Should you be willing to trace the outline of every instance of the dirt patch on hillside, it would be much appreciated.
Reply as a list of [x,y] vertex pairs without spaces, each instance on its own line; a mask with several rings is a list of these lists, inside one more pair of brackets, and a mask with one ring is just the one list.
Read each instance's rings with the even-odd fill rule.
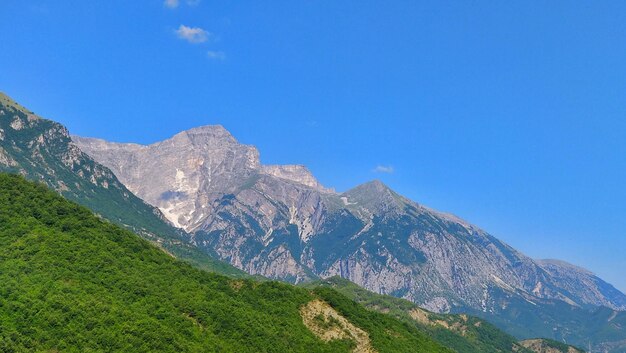
[[[468,322],[468,315],[459,315],[460,321],[455,321],[451,320],[450,322],[440,319],[432,319],[428,312],[419,308],[415,308],[408,312],[408,313],[412,319],[424,325],[435,326],[440,326],[448,330],[454,331],[462,335],[462,336],[466,336],[468,330],[466,325],[464,324]],[[476,327],[481,326],[475,324]]]
[[242,280],[230,280],[228,283],[231,288],[235,291],[237,292],[243,288],[245,284],[246,283]]
[[524,340],[519,343],[526,348],[531,350],[536,353],[583,353],[583,352],[573,347],[567,347],[566,351],[555,347],[551,347],[549,343],[541,339],[532,339],[528,340]]
[[348,339],[354,341],[356,346],[353,350],[354,353],[376,353],[372,346],[368,333],[355,326],[342,316],[326,302],[316,299],[303,306],[300,311],[304,324],[308,328],[318,337],[324,341],[328,342],[333,340]]
[[427,325],[431,325],[432,323],[427,312],[418,308],[415,308],[410,311],[409,312],[410,317],[416,321],[422,324]]

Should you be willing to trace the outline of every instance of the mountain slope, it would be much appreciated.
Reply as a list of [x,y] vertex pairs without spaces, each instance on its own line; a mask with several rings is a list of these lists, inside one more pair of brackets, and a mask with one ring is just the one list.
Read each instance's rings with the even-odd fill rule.
[[626,311],[617,311],[604,307],[593,307],[583,308],[570,305],[565,302],[556,300],[542,300],[535,298],[531,301],[502,292],[494,306],[494,311],[486,312],[470,308],[462,308],[454,311],[484,318],[498,327],[520,339],[528,339],[536,337],[543,337],[573,345],[588,348],[590,352],[607,353],[626,353]]
[[405,300],[389,296],[377,294],[366,290],[347,280],[339,277],[332,277],[327,279],[304,284],[308,288],[315,288],[319,286],[329,287],[370,309],[385,313],[427,332],[436,340],[460,353],[478,352],[485,353],[510,352],[530,352],[520,345],[515,338],[501,331],[494,326],[482,320],[464,315],[437,314],[429,312],[420,308],[415,304]]
[[[501,331],[491,324],[483,320],[464,314],[438,314],[429,312],[408,301],[390,296],[375,294],[360,287],[353,283],[339,277],[332,277],[327,279],[304,284],[306,288],[314,288],[320,286],[326,286],[332,288],[370,309],[388,314],[417,327],[421,330],[427,332],[437,341],[451,348],[460,353],[477,351],[482,353],[495,352],[523,352],[527,350],[538,353],[572,353],[585,352],[579,348],[549,339],[541,338],[526,339],[521,341]],[[588,345],[596,345],[596,351],[603,352],[623,352],[623,346],[618,343],[597,345],[602,340],[611,341],[607,334],[603,338],[588,327],[579,329],[574,334],[581,338],[578,342],[584,342]],[[605,331],[610,331],[607,325],[601,325],[606,319],[590,320],[599,323],[598,327]],[[584,321],[584,317],[578,316],[578,323],[572,323],[572,328]],[[595,336],[600,339],[593,343],[585,337]],[[607,321],[617,320],[615,324],[622,326],[616,312],[616,317]],[[534,326],[542,324],[534,322],[526,325]]]
[[[134,352],[354,352],[357,347],[367,347],[369,352],[451,352],[418,331],[387,316],[369,311],[332,290],[324,288],[311,291],[275,282],[258,282],[224,277],[197,270],[172,258],[136,235],[96,217],[86,209],[68,201],[43,186],[28,182],[19,176],[0,174],[0,328],[0,350],[5,352],[40,351],[89,352],[119,351]],[[311,327],[321,330],[331,330],[338,325],[346,329],[338,339],[318,337]],[[325,311],[314,317],[308,328],[303,316],[307,310],[322,305]],[[334,319],[323,315],[330,312]]]
[[82,152],[73,142],[66,128],[57,123],[37,116],[5,95],[0,92],[0,172],[18,173],[29,179],[44,183],[64,196],[89,208],[99,215],[113,222],[124,226],[146,238],[158,243],[165,250],[178,257],[186,259],[199,267],[242,277],[243,273],[226,264],[213,258],[180,240],[188,237],[184,232],[171,226],[163,216],[160,211],[137,197],[124,186],[109,169],[96,162],[90,157]]
[[[378,181],[367,183],[343,193],[321,187],[307,171],[299,174],[268,172],[276,169],[263,166],[255,147],[239,144],[222,126],[205,126],[180,133],[170,139],[147,146],[120,144],[94,139],[75,137],[76,141],[84,151],[108,167],[134,192],[148,202],[159,207],[170,220],[192,233],[192,242],[202,249],[215,254],[246,272],[298,283],[320,277],[324,278],[338,275],[374,292],[404,298],[435,312],[468,311],[477,316],[490,319],[519,338],[543,336],[571,341],[585,338],[572,335],[576,331],[566,316],[571,311],[580,313],[604,307],[624,311],[626,296],[601,279],[559,268],[531,259],[479,228],[452,215],[438,212],[403,197]],[[527,322],[539,320],[535,303],[540,303],[548,316],[535,327],[526,327]],[[623,331],[618,327],[612,339],[625,339]],[[591,320],[584,332],[594,325],[608,325]],[[568,324],[549,326],[563,319]],[[520,315],[510,308],[525,310]]]
[[[611,307],[623,308],[626,307],[626,297],[618,290],[587,270],[559,260],[536,260],[537,263],[547,272],[551,275],[560,279],[563,288],[577,297],[586,297],[585,302]],[[598,302],[596,298],[606,298]]]

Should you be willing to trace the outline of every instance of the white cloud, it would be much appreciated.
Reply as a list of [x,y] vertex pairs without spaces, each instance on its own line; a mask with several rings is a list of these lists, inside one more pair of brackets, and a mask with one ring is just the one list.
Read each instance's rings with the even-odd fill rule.
[[210,59],[220,60],[224,60],[226,57],[225,53],[221,51],[208,51],[207,53],[207,57]]
[[377,165],[373,170],[373,172],[378,173],[385,173],[389,174],[394,173],[394,168],[391,166]]
[[[164,0],[164,6],[165,6],[172,9],[179,7],[180,3],[180,0]],[[200,2],[202,0],[189,0],[185,1],[188,6],[197,6]]]
[[211,36],[211,33],[201,28],[197,27],[189,27],[184,25],[180,25],[178,29],[175,32],[179,38],[187,41],[191,43],[202,43],[208,41]]
[[177,8],[179,5],[179,0],[165,0],[163,5],[169,8]]

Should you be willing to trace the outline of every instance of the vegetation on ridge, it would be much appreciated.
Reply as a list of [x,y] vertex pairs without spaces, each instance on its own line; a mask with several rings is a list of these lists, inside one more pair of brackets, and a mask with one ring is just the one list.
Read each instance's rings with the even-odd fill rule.
[[530,352],[520,345],[514,337],[507,334],[485,321],[480,319],[464,315],[446,315],[432,313],[420,308],[412,302],[390,296],[373,293],[345,279],[338,277],[333,277],[328,279],[307,284],[304,286],[315,288],[327,288],[332,289],[370,309],[385,313],[394,317],[427,333],[435,340],[442,344],[451,348],[460,353],[471,353],[475,352],[486,353],[509,352]]
[[356,346],[352,340],[322,341],[304,326],[299,308],[313,300],[322,299],[353,324],[368,333],[373,348],[379,352],[450,352],[413,327],[385,315],[367,310],[328,287],[312,291],[277,282],[259,282],[243,279],[233,279],[195,269],[169,256],[135,234],[98,218],[85,208],[64,199],[44,186],[27,181],[16,175],[0,174],[0,328],[0,352],[62,351],[67,352],[309,352],[349,352]]

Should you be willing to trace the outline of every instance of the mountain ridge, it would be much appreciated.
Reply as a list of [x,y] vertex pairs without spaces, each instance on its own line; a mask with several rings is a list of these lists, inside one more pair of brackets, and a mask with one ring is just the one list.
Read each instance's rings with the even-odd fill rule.
[[[115,167],[127,163],[89,143],[88,139],[76,138],[82,149],[113,170],[123,180],[130,177],[161,193],[191,192],[194,203],[188,210],[194,215],[191,242],[200,248],[215,253],[221,259],[249,273],[297,283],[338,275],[376,293],[387,294],[406,299],[434,312],[468,313],[490,320],[519,338],[546,337],[586,345],[573,332],[606,337],[593,340],[596,348],[602,342],[626,338],[626,333],[619,328],[609,329],[610,335],[600,335],[594,325],[607,325],[606,320],[592,314],[601,306],[624,310],[626,296],[607,283],[585,271],[580,272],[531,259],[478,227],[456,216],[437,211],[403,197],[379,181],[368,182],[341,193],[330,193],[299,183],[263,173],[258,151],[254,149],[254,163],[242,163],[244,153],[227,152],[254,147],[213,140],[196,150],[184,148],[166,140],[140,159],[154,159],[146,165],[160,165],[152,173],[139,164],[130,170]],[[566,313],[574,309],[576,320],[595,317],[582,331],[573,327],[575,320]],[[194,176],[193,183],[180,178],[177,182],[152,182],[153,178],[173,181],[179,170]],[[189,168],[189,159],[193,159],[199,168]],[[524,314],[515,316],[518,307]],[[213,165],[210,172],[205,165]]]
[[[296,283],[339,274],[375,292],[405,298],[435,311],[467,311],[490,320],[520,337],[526,337],[528,323],[513,315],[520,310],[526,315],[541,307],[531,327],[537,327],[531,337],[543,336],[572,340],[572,332],[594,335],[593,345],[605,342],[615,349],[620,345],[615,340],[625,338],[617,325],[623,321],[623,315],[594,306],[606,304],[619,309],[623,294],[598,278],[550,263],[541,265],[485,232],[455,216],[435,211],[401,196],[378,181],[341,193],[327,192],[303,183],[262,172],[258,151],[255,147],[240,144],[224,131],[214,133],[198,130],[193,134],[181,134],[173,141],[157,143],[158,149],[139,156],[126,145],[121,146],[130,159],[120,168],[110,164],[120,155],[119,150],[109,156],[97,149],[84,148],[80,138],[71,139],[65,128],[10,107],[3,107],[0,117],[0,169],[19,173],[21,169],[34,180],[42,179],[61,192],[80,192],[75,197],[84,202],[90,200],[70,180],[97,186],[95,195],[107,189],[103,181],[121,180],[120,190],[126,189],[129,177],[164,204],[156,205],[141,191],[137,192],[145,204],[159,207],[166,216],[168,207],[177,212],[178,222],[193,225],[192,233],[177,233],[179,245],[194,244],[190,249],[202,250],[248,272]],[[597,311],[582,332],[573,330],[572,321],[553,327],[541,324],[547,322],[561,323],[567,318],[565,311],[576,309],[577,320]],[[103,180],[92,173],[98,161],[114,173]],[[612,328],[608,331],[593,331],[608,323]],[[39,124],[53,127],[51,136]],[[69,190],[63,190],[60,183],[64,181]],[[108,203],[97,202],[100,208]],[[558,280],[562,273],[566,281]]]
[[[109,165],[122,180],[148,180],[147,176],[169,180],[196,172],[193,182],[185,182],[182,177],[173,182],[159,184],[160,192],[184,198],[193,193],[194,205],[187,210],[196,214],[191,228],[185,228],[195,234],[194,242],[200,246],[212,248],[224,259],[249,272],[298,281],[314,278],[308,273],[311,269],[317,276],[325,277],[339,274],[377,292],[392,293],[393,282],[402,283],[411,279],[396,276],[401,272],[415,272],[404,265],[401,248],[409,246],[409,262],[419,263],[424,255],[432,261],[447,251],[443,248],[430,249],[443,240],[431,237],[439,232],[449,233],[447,242],[462,254],[469,243],[473,249],[466,257],[480,249],[491,261],[478,266],[473,274],[455,267],[453,260],[440,259],[448,264],[435,267],[430,278],[433,287],[449,288],[458,269],[479,280],[473,293],[463,294],[469,283],[458,288],[457,293],[474,307],[481,306],[481,282],[507,290],[517,288],[527,295],[564,300],[573,305],[604,305],[617,309],[626,309],[626,297],[606,283],[584,277],[587,273],[568,270],[570,282],[594,287],[593,295],[582,295],[576,285],[569,284],[562,288],[553,279],[557,265],[536,262],[459,217],[430,209],[400,195],[378,180],[368,182],[341,193],[333,193],[301,183],[289,184],[285,179],[264,173],[258,150],[253,146],[240,144],[221,126],[205,126],[179,133],[169,139],[149,145],[150,153],[130,159],[154,158],[149,166],[159,165],[158,171],[146,172],[144,167],[135,165],[131,171],[123,168],[130,164],[109,152],[125,146],[113,143],[94,142],[88,138],[75,137],[81,148],[105,165]],[[368,242],[378,242],[377,249],[367,250],[369,259],[374,255],[396,260],[397,274],[390,273],[390,282],[381,287],[379,279],[366,279],[373,270],[380,278],[380,270],[366,269],[356,254],[369,246]],[[433,296],[427,301],[421,301],[416,291],[408,297],[432,310],[445,311],[462,303],[453,298]],[[360,242],[353,254],[341,255],[334,250],[324,256],[323,242]],[[392,238],[404,233],[398,241],[407,245],[381,245],[376,235],[391,231]],[[240,245],[257,237],[261,253],[243,254]],[[168,208],[158,204],[163,201],[138,189],[136,193],[167,213]],[[196,145],[189,147],[181,138],[189,135],[196,136]],[[193,160],[197,169],[191,168],[181,171],[189,160]],[[206,171],[207,165],[223,169],[223,173]],[[297,234],[298,242],[290,245],[289,234]],[[516,261],[527,267],[520,272],[512,263]],[[517,279],[507,278],[506,272],[516,271]],[[336,234],[339,226],[355,229],[341,231],[343,235]],[[361,235],[370,233],[380,227],[367,241]],[[438,279],[444,267],[449,267],[449,273]],[[226,220],[239,220],[237,226],[227,224]],[[490,276],[481,279],[486,265]],[[340,261],[332,256],[351,257]],[[604,290],[611,292],[609,297],[603,297]],[[158,155],[167,155],[169,159],[159,159]],[[273,242],[277,245],[268,251]]]

